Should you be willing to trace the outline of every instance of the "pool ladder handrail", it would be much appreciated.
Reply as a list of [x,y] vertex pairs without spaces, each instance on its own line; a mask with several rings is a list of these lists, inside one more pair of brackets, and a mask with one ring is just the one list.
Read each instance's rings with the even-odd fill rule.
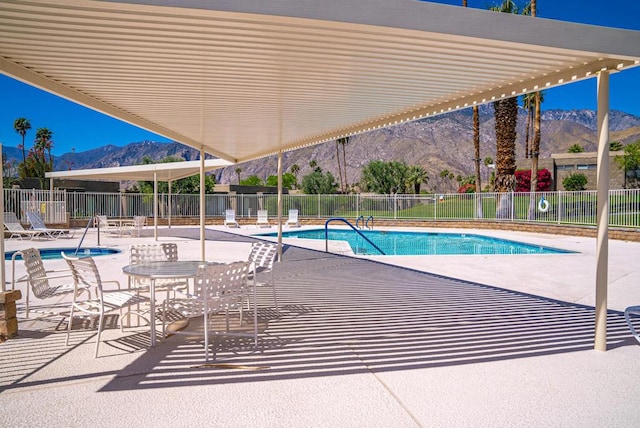
[[94,220],[94,217],[90,217],[86,227],[77,247],[74,252],[74,256],[76,256],[81,246],[89,228]]
[[[373,219],[374,219],[372,215],[370,215],[367,219],[365,225],[366,228],[370,230],[374,229],[373,228]],[[371,226],[369,226],[369,222],[371,219]]]
[[368,238],[359,230],[347,220],[344,218],[329,218],[325,223],[325,252],[328,252],[328,226],[330,222],[335,221],[340,221],[345,223],[365,240],[370,244],[383,255],[387,255],[379,247]]
[[364,216],[362,215],[360,215],[356,220],[355,224],[356,228],[361,229],[362,229],[362,226],[360,224],[361,219],[364,224]]

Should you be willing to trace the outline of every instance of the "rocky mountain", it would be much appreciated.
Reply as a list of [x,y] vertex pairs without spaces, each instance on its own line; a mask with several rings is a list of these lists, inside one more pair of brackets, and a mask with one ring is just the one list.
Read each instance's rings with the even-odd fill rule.
[[[432,179],[427,189],[436,184],[439,172],[446,169],[455,174],[465,176],[473,173],[472,110],[468,109],[432,118],[425,119],[363,134],[352,136],[346,148],[348,183],[353,184],[359,180],[362,168],[372,160],[394,160],[403,161],[410,165],[423,165]],[[144,141],[120,147],[110,145],[83,152],[65,154],[55,159],[55,170],[111,167],[139,164],[145,156],[157,161],[170,155],[191,161],[198,159],[199,151],[178,143],[163,143]],[[591,110],[549,110],[542,113],[541,157],[548,157],[553,153],[566,153],[568,148],[576,143],[582,145],[586,151],[596,150],[597,113]],[[315,160],[324,171],[329,171],[338,179],[335,142],[330,142],[285,153],[283,157],[283,168],[287,171],[294,163],[300,167],[299,178],[311,172],[310,160]],[[264,179],[276,173],[277,161],[275,157],[256,160],[216,171],[216,182],[221,183],[237,183],[236,168],[241,168],[241,179],[254,174]],[[610,118],[611,140],[628,143],[640,140],[640,117],[617,111],[611,111]],[[495,158],[495,138],[493,108],[490,104],[480,107],[481,137],[481,158],[490,157]],[[524,157],[524,145],[526,121],[526,112],[521,109],[518,124],[517,157]],[[5,156],[10,160],[21,161],[21,152],[16,148],[4,147]]]

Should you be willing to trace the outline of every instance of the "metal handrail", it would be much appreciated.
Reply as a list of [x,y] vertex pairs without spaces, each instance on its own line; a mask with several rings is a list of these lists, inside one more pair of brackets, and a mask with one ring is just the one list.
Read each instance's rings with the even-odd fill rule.
[[[373,228],[373,219],[374,219],[372,215],[370,215],[367,219],[365,225],[365,226],[367,229],[372,230]],[[371,220],[371,226],[369,226],[369,220]]]
[[333,221],[341,221],[348,225],[352,229],[382,254],[380,255],[387,255],[381,249],[355,227],[347,220],[344,218],[329,218],[325,223],[325,252],[328,252],[328,224]]
[[360,229],[362,228],[359,224],[362,219],[363,224],[364,222],[364,217],[365,216],[361,215],[356,219],[355,226],[356,228]]
[[[94,219],[94,217],[91,217],[89,220],[77,247],[74,252],[74,256],[76,256],[81,246],[89,228]],[[98,236],[98,246],[99,244],[99,234]]]

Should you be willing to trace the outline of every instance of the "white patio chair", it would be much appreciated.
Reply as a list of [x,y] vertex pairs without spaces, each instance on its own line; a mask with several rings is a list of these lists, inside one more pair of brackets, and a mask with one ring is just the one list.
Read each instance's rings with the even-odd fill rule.
[[133,227],[132,236],[136,237],[140,237],[143,235],[143,231],[146,224],[147,219],[146,216],[134,216],[134,220]]
[[64,229],[48,228],[43,220],[37,212],[26,212],[27,218],[31,226],[31,229],[40,232],[41,236],[45,236],[51,239],[57,239],[60,237],[65,237],[69,238],[73,237],[73,233],[68,229]]
[[[122,308],[129,308],[134,305],[138,306],[142,303],[148,303],[149,299],[141,296],[133,291],[124,291],[120,289],[120,283],[114,280],[110,281],[102,281],[93,257],[76,258],[68,256],[63,253],[63,257],[66,261],[74,278],[75,289],[69,317],[66,342],[68,347],[75,311],[80,311],[86,316],[99,316],[95,353],[94,358],[98,357],[100,338],[105,314],[118,310],[122,318]],[[78,298],[80,288],[91,288],[95,290],[95,298],[82,300]],[[104,288],[104,284],[116,284],[118,289],[108,290]]]
[[[209,360],[209,335],[222,335],[248,337],[253,338],[254,346],[257,347],[258,334],[257,311],[254,303],[253,318],[253,329],[249,331],[242,327],[243,317],[243,301],[248,295],[255,294],[255,288],[252,281],[248,281],[250,262],[236,262],[228,264],[212,264],[200,266],[194,282],[194,294],[185,294],[177,298],[165,300],[164,314],[171,314],[178,313],[185,317],[191,318],[203,316],[205,360]],[[239,320],[238,331],[231,331],[228,311],[233,309],[239,309]],[[225,313],[225,328],[222,332],[216,327],[214,314]],[[172,333],[194,335],[194,331],[181,331],[177,330]],[[165,325],[167,317],[163,322],[163,330],[167,329]],[[255,295],[251,300],[255,303]]]
[[[168,261],[178,261],[178,248],[176,243],[162,243],[160,244],[135,244],[130,246],[129,253],[129,264],[135,264],[151,262]],[[185,292],[188,287],[188,280],[185,278],[172,278],[168,279],[155,279],[155,291],[166,291],[168,299],[170,292],[179,289]],[[141,278],[130,279],[129,288],[137,289],[139,291],[148,291],[152,281]]]
[[285,226],[292,227],[300,227],[300,224],[298,218],[298,210],[296,209],[290,209],[288,212],[288,218],[285,224]]
[[[30,312],[30,297],[32,293],[36,298],[44,300],[59,297],[73,293],[75,288],[71,272],[67,270],[46,270],[41,257],[39,250],[35,248],[29,248],[15,252],[12,258],[12,262],[14,265],[12,283],[14,289],[16,283],[26,282],[26,318],[29,318]],[[15,277],[15,261],[18,256],[22,257],[26,271],[26,275],[16,280]],[[48,306],[53,307],[59,302],[50,300],[38,306],[37,312],[44,314],[53,314],[57,316],[58,312],[50,310],[42,309]]]
[[227,209],[226,211],[225,209],[225,215],[224,226],[229,227],[235,227],[239,228],[240,226],[238,222],[236,221],[235,216],[235,210],[231,209]]
[[41,235],[43,233],[41,231],[33,230],[29,230],[24,228],[17,218],[16,214],[12,212],[4,212],[4,226],[6,230],[10,233],[9,239],[16,238],[22,240],[23,237],[27,237],[30,239]]
[[625,319],[632,334],[639,343],[640,341],[640,333],[635,328],[633,323],[632,318],[636,318],[640,324],[640,306],[630,306],[625,309],[624,313]]
[[252,242],[250,253],[248,259],[251,264],[250,279],[254,280],[256,287],[271,287],[275,309],[279,312],[274,278],[273,277],[273,268],[277,253],[277,244],[266,242]]
[[271,227],[271,226],[268,220],[268,211],[266,210],[258,210],[257,213],[257,217],[256,226],[261,227]]
[[119,236],[121,235],[121,229],[119,223],[113,221],[109,221],[107,215],[96,215],[95,217],[97,222],[97,226],[102,233]]

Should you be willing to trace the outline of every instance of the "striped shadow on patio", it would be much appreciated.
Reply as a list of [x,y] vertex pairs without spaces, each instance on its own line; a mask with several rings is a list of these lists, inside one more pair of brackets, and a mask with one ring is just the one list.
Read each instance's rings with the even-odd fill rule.
[[[285,379],[415,369],[486,362],[592,349],[594,314],[593,308],[382,264],[375,262],[286,246],[282,262],[275,271],[278,296],[281,306],[280,314],[264,306],[259,309],[260,331],[259,349],[254,351],[250,343],[241,340],[220,338],[214,345],[215,361],[203,364],[202,338],[172,337],[154,349],[147,351],[106,385],[102,391]],[[633,344],[621,313],[611,311],[609,318],[609,348]],[[268,306],[271,302],[268,289],[259,303]]]

